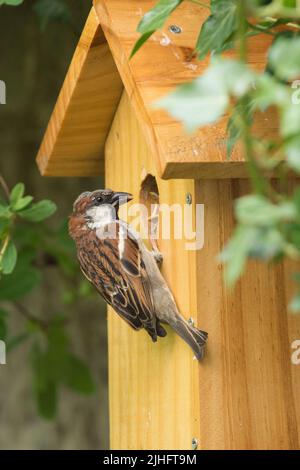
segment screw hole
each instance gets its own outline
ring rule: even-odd
[[[181,27],[178,26],[178,25],[172,24],[174,25],[170,25],[169,30],[171,33],[176,34],[180,34],[182,31]]]
[[[192,450],[196,450],[198,447],[198,440],[197,438],[193,438],[192,441]]]
[[[192,203],[192,197],[191,193],[187,193],[186,196],[186,204],[191,205]]]

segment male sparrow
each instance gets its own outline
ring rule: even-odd
[[[77,246],[77,253],[81,269],[86,278],[93,284],[104,299],[127,323],[137,330],[144,328],[155,342],[158,336],[163,337],[167,334],[161,323],[170,325],[183,340],[189,344],[198,360],[202,359],[204,355],[207,333],[196,328],[187,322],[179,313],[172,294],[159,270],[156,257],[147,248],[136,232],[126,223],[118,218],[118,212],[120,205],[133,199],[131,194],[104,189],[91,192],[85,192],[78,197],[73,206],[73,212],[69,221],[69,231]]]

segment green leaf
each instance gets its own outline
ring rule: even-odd
[[[30,333],[26,332],[27,333],[22,333],[16,336],[11,338],[7,341],[6,342],[7,347],[6,348],[7,352],[9,352],[15,349],[22,344],[27,340],[30,338]]]
[[[220,256],[220,260],[225,263],[225,268],[224,275],[226,283],[230,287],[234,286],[234,285],[244,270],[250,246],[252,246],[253,242],[256,237],[256,233],[255,229],[239,226],[235,231],[233,236],[225,248],[222,252]]]
[[[215,87],[215,81],[210,81],[208,75],[203,75],[202,77],[190,83],[182,85],[173,92],[157,102],[157,106],[165,109],[175,118],[183,122],[185,127],[189,131],[193,131],[197,128],[217,121],[225,112],[229,104],[229,97],[224,87]]]
[[[32,224],[19,224],[19,223],[15,225],[14,232],[14,238],[18,246],[22,247],[23,252],[26,246],[26,253],[30,253],[30,251],[32,255],[32,250],[37,251],[44,243],[42,235],[43,228],[41,225],[38,227]],[[55,245],[54,234],[51,239]]]
[[[69,355],[67,365],[63,379],[63,383],[73,390],[79,393],[85,394],[89,394],[93,393],[95,389],[95,385],[89,370],[87,366],[78,358],[72,355]]]
[[[65,318],[61,315],[56,315],[52,320],[51,324],[49,325],[48,332],[48,336],[49,346],[53,348],[54,350],[59,351],[65,350],[69,346],[69,342],[63,322]]]
[[[196,49],[199,53],[199,58],[203,59],[207,53],[217,50],[218,51],[222,49],[226,40],[236,31],[238,22],[237,21],[237,3],[233,1],[223,1],[217,2],[218,6],[214,8],[214,13],[208,17],[208,19],[203,23],[196,45]]]
[[[25,187],[23,183],[19,183],[15,185],[10,194],[10,202],[12,207],[18,202],[21,197],[22,199],[25,189]]]
[[[38,389],[36,393],[37,403],[39,412],[42,417],[48,420],[52,420],[55,416],[57,411],[57,401],[58,403],[57,394],[57,386],[54,382],[49,382],[46,387]]]
[[[13,207],[14,211],[19,211],[23,210],[32,202],[33,198],[32,196],[26,196],[20,199],[15,203]]]
[[[257,227],[255,235],[255,241],[249,246],[248,253],[248,257],[257,258],[266,261],[274,259],[274,260],[285,251],[286,247],[285,239],[280,231],[275,227]]]
[[[54,232],[50,242],[45,246],[45,251],[51,255],[57,262],[59,266],[68,277],[76,277],[76,273],[78,273],[78,267],[76,261],[76,252],[75,245],[73,241],[70,237],[68,233],[68,222],[66,219],[61,226],[58,231]]]
[[[296,4],[296,0],[272,0],[274,1],[266,0],[248,0],[248,2],[258,9],[255,13],[262,17],[267,17],[271,16],[276,17],[280,17],[283,22],[285,17],[289,20],[285,22],[290,22],[292,18],[300,18],[300,7]]]
[[[136,42],[132,50],[130,55],[130,59],[132,58],[141,47],[149,38],[155,31],[149,31],[141,36]]]
[[[50,326],[48,330],[48,348],[45,354],[45,361],[47,365],[47,369],[49,377],[54,381],[58,382],[62,380],[68,363],[69,345],[69,340],[64,327],[57,317]]]
[[[296,207],[299,214],[300,214],[300,188],[299,186],[297,187],[296,188],[294,192],[293,197],[292,199],[295,204]],[[300,276],[300,273],[299,274]]]
[[[229,104],[229,95],[223,82],[214,65],[211,65],[201,77],[189,83],[184,84],[176,88],[176,90],[157,102],[157,107],[163,107],[175,118],[183,122],[187,130],[192,131],[199,127],[215,122],[224,114]]]
[[[32,205],[30,208],[20,211],[19,214],[21,217],[29,221],[34,222],[39,222],[50,217],[53,213],[54,214],[57,209],[55,203],[49,200],[44,200]]]
[[[293,104],[291,101],[288,101],[285,106],[282,107],[280,117],[280,132],[283,137],[289,137],[294,136],[300,132],[300,105]]]
[[[272,18],[266,18],[268,19],[263,19],[263,20],[255,24],[256,27],[259,28],[260,31],[267,31],[283,23],[285,23],[285,20],[278,19]]]
[[[292,221],[297,218],[297,209],[294,203],[290,201],[283,202],[277,205],[273,204],[266,198],[263,196],[254,194],[239,198],[235,204],[235,213],[239,222],[244,225],[253,225],[261,227],[265,227],[277,224],[279,223]]]
[[[151,10],[144,15],[138,26],[137,31],[143,34],[148,32],[157,30],[163,26],[166,20],[175,9],[181,4],[183,0],[160,0]]]
[[[293,252],[297,251],[300,252],[300,224],[298,223],[287,223],[282,226],[282,231],[285,237],[290,243],[289,250],[292,248]],[[293,253],[299,256],[299,253],[298,253]]]
[[[236,201],[235,207],[235,211],[239,224],[235,232],[233,237],[221,255],[221,259],[226,263],[225,277],[229,285],[233,285],[236,281],[243,271],[247,257],[259,258],[263,260],[277,260],[284,254],[297,253],[291,230],[298,218],[298,210],[294,201],[287,200],[274,204],[266,198],[262,196],[253,194],[241,198]],[[299,226],[295,233],[299,234]]]
[[[300,272],[294,272],[296,273],[292,273],[292,277],[295,282],[300,283]]]
[[[7,335],[7,318],[9,315],[7,311],[2,309],[0,309],[0,340],[5,341],[6,341]],[[6,351],[7,349],[7,344],[6,346]]]
[[[16,265],[17,259],[17,252],[16,247],[12,240],[10,240],[4,253],[0,262],[1,266],[1,268],[4,274],[11,274],[13,271]]]
[[[8,311],[4,310],[5,309],[0,309],[0,318],[5,318],[9,316],[9,315]]]
[[[41,280],[41,276],[39,271],[29,266],[24,266],[18,267],[19,262],[13,272],[10,276],[3,276],[0,280],[0,300],[9,300],[7,301],[16,300],[21,298],[32,291],[39,283]]]
[[[53,419],[57,410],[57,383],[54,381],[49,373],[47,355],[38,344],[35,343],[31,351],[31,359],[33,374],[33,386],[39,412],[42,417],[46,419]]]
[[[300,173],[300,137],[299,135],[288,141],[288,142],[285,146],[285,150],[287,157],[287,163],[289,167],[298,173]]]
[[[134,46],[131,53],[130,57],[131,59],[134,55],[155,31],[163,26],[166,20],[173,11],[181,4],[183,0],[160,0],[151,10],[144,15],[139,24],[137,29],[142,35],[137,41]]]
[[[0,316],[0,340],[2,341],[6,341],[7,333],[7,327],[5,318]]]
[[[257,75],[245,64],[237,60],[225,59],[215,59],[214,62],[215,69],[214,74],[225,74],[219,78],[222,80],[229,94],[235,99],[239,99],[245,96],[248,92],[253,91],[257,79]]]
[[[296,294],[290,303],[288,309],[293,313],[299,313],[300,311],[300,293]]]
[[[41,28],[43,31],[47,27],[48,23],[52,21],[62,21],[68,24],[71,20],[71,12],[66,2],[59,0],[37,0],[34,5],[33,8],[40,22]]]
[[[8,219],[9,218],[13,215],[12,214],[10,210],[9,206],[0,205],[0,218],[4,218]]]
[[[24,0],[0,0],[0,5],[6,4],[7,5],[13,6],[17,6],[23,3]]]
[[[183,122],[187,130],[193,131],[198,127],[210,124],[217,121],[225,112],[229,105],[231,96],[239,98],[246,94],[253,85],[255,75],[244,65],[238,61],[219,59],[214,60],[206,70],[202,76],[190,83],[179,86],[175,91],[160,100],[156,103],[155,107],[163,107],[174,117]]]
[[[241,126],[239,126],[238,118],[238,114],[236,112],[236,108],[235,108],[227,123],[227,131],[226,150],[227,158],[228,160],[231,156],[232,152],[235,145],[238,142],[242,135],[242,130]]]
[[[242,136],[242,131],[241,120],[242,114],[246,116],[248,126],[252,126],[251,125],[253,121],[254,103],[250,101],[246,106],[242,103],[238,102],[234,108],[232,113],[228,121],[227,126],[227,133],[228,137],[226,143],[227,158],[229,159],[231,155],[233,149],[235,145]]]
[[[50,378],[46,355],[39,345],[35,344],[32,349],[31,354],[31,360],[33,371],[33,384],[39,412],[44,419],[53,419],[56,413],[57,407],[57,384]]]
[[[10,220],[8,219],[1,219],[0,217],[0,239],[3,241],[8,234],[10,229]]]
[[[285,37],[283,36],[276,39],[272,45],[269,52],[269,63],[276,76],[284,80],[291,80],[296,78],[300,76],[300,37],[295,36],[291,37]]]
[[[95,292],[95,290],[91,284],[91,283],[85,280],[82,280],[79,285],[78,294],[82,297],[88,297],[92,296]]]
[[[246,261],[248,257],[263,259],[264,261],[278,258],[284,251],[286,246],[285,239],[278,229],[269,226],[261,227],[238,225],[233,236],[223,251],[220,256],[221,261],[225,263],[225,279],[229,286],[233,286],[244,271]]]
[[[253,102],[256,107],[263,111],[265,111],[269,107],[274,105],[280,108],[287,105],[291,100],[291,91],[284,85],[280,83],[272,76],[268,73],[265,73],[258,76],[256,80],[256,85],[255,90],[253,93]]]
[[[61,383],[68,365],[70,344],[65,327],[62,322],[64,318],[60,316],[56,316],[50,324],[47,330],[47,347],[43,354],[43,359],[46,370],[47,380],[56,383]]]

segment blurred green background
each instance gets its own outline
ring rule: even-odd
[[[51,322],[62,310],[70,312],[62,333],[67,335],[73,354],[87,365],[95,385],[93,393],[83,394],[62,385],[57,386],[57,403],[51,419],[43,417],[35,396],[34,385],[35,379],[32,364],[32,340],[23,342],[8,353],[6,366],[0,366],[0,449],[108,449],[107,342],[105,307],[98,296],[88,290],[77,267],[72,246],[68,246],[65,256],[70,257],[70,276],[64,276],[59,257],[47,258],[38,267],[42,274],[41,281],[37,287],[16,302],[2,302],[0,306],[8,312],[7,325],[11,339],[34,327],[22,314],[22,309],[47,322]],[[54,0],[26,0],[19,7],[0,6],[0,79],[5,81],[7,89],[7,105],[0,105],[0,171],[11,189],[19,180],[25,183],[27,193],[38,199],[52,199],[58,207],[57,213],[45,223],[49,230],[60,231],[65,219],[70,213],[74,199],[83,191],[104,186],[100,179],[73,178],[69,179],[42,178],[38,172],[35,162],[37,151],[92,2],[79,0],[60,1]],[[83,293],[72,299],[79,287]],[[60,242],[66,245],[65,231]]]

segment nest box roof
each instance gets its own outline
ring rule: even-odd
[[[186,134],[181,124],[161,109],[153,109],[153,102],[173,89],[177,85],[194,79],[206,68],[208,60],[199,61],[193,52],[201,22],[206,19],[208,10],[192,2],[183,2],[174,13],[163,29],[153,34],[132,60],[128,59],[139,34],[135,31],[141,18],[156,2],[151,0],[95,0],[77,47],[38,154],[37,161],[41,174],[49,176],[95,176],[103,173],[105,142],[124,87],[128,94],[156,163],[160,175],[165,178],[208,178],[241,177],[247,175],[241,150],[237,145],[229,162],[226,158],[226,117],[217,124],[205,127],[192,135]],[[253,39],[250,52],[250,62],[259,69],[265,62],[266,42]],[[262,134],[277,126],[265,116],[256,123]],[[170,25],[180,26],[181,34],[174,34]]]

